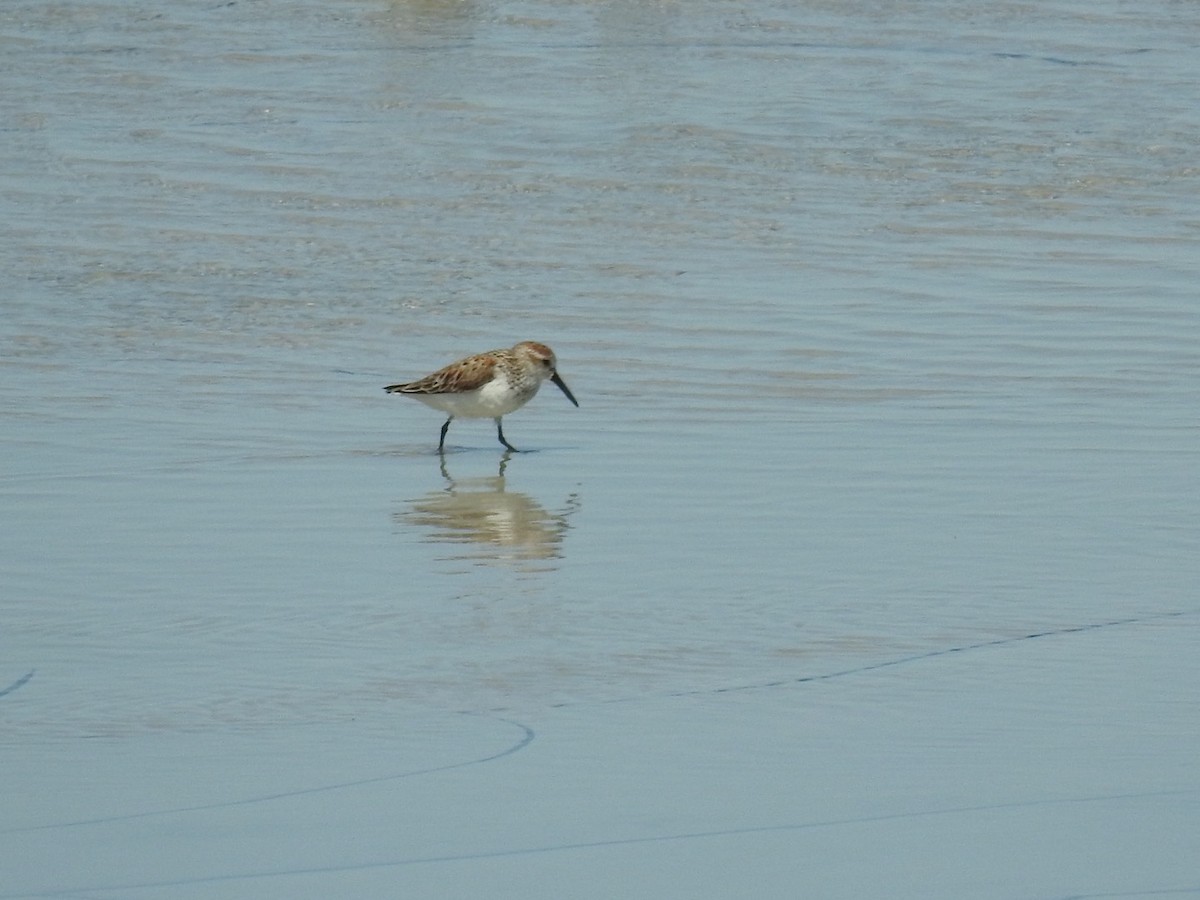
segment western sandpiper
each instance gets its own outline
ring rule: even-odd
[[[496,423],[499,440],[508,450],[517,451],[505,438],[501,421],[503,416],[520,408],[535,396],[544,380],[551,380],[575,406],[579,404],[557,372],[555,354],[547,345],[525,340],[509,349],[498,349],[466,357],[416,381],[386,386],[384,391],[410,395],[431,407],[450,415],[441,429],[438,451],[442,453],[448,428],[456,416],[471,418],[492,418]]]

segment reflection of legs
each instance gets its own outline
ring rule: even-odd
[[[451,422],[454,416],[450,416],[443,425],[441,429],[438,451],[442,452],[444,448],[444,442]]]
[[[502,429],[501,418],[496,416],[495,421],[497,426],[499,441],[509,450],[515,452],[520,452],[506,440]]]

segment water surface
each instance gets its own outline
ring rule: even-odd
[[[1198,380],[1197,25],[1184,6],[791,3],[307,2],[179,4],[8,2],[1,11],[1,303],[0,738],[9,778],[0,896],[594,896],[1047,897],[1200,893],[1197,787]],[[380,390],[465,354],[526,339],[549,342],[581,408],[549,390],[504,423],[520,454],[503,454],[489,422],[457,422],[439,459],[437,414]]]

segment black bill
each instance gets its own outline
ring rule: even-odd
[[[580,407],[578,402],[569,389],[566,384],[556,372],[549,378],[566,396],[576,407]]]

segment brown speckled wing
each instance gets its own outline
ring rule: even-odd
[[[414,382],[392,385],[385,388],[386,391],[413,394],[465,393],[477,389],[491,380],[497,363],[496,358],[489,352],[475,355],[453,363],[438,371]]]

